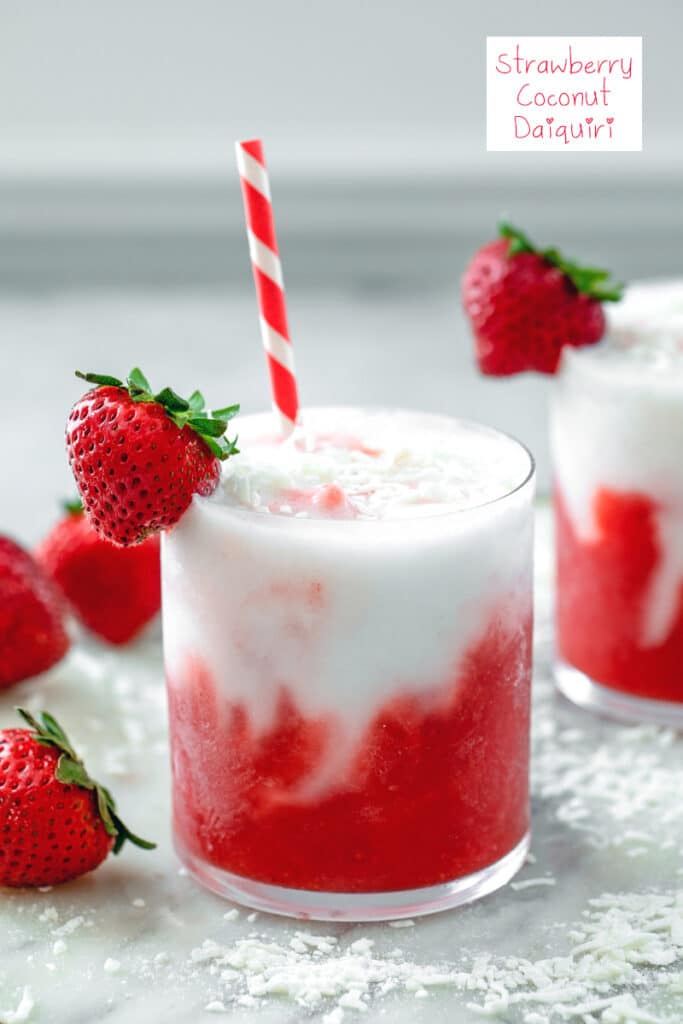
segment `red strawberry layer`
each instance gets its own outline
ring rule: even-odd
[[[333,718],[305,718],[288,689],[282,688],[273,722],[267,732],[254,732],[245,706],[224,703],[218,695],[220,681],[212,679],[199,656],[187,662],[169,678],[175,826],[179,839],[193,854],[237,875],[282,886],[323,891],[367,892],[417,888],[437,884],[468,875],[497,861],[519,842],[529,827],[528,784],[528,746],[531,620],[505,609],[493,615],[487,633],[465,654],[455,672],[428,695],[403,692],[380,708],[358,743],[350,762],[338,767],[331,781],[324,766],[334,762],[339,723]],[[315,778],[325,780],[316,791]],[[349,679],[350,688],[363,682]]]
[[[642,647],[640,640],[646,599],[663,554],[658,543],[656,522],[657,506],[646,494],[616,492],[602,488],[594,498],[593,513],[596,526],[596,540],[580,539],[570,519],[561,492],[556,487],[555,496],[557,539],[557,628],[559,652],[566,661],[603,685],[641,697],[671,701],[683,701],[683,585],[680,589],[672,626],[665,640],[656,646]]]

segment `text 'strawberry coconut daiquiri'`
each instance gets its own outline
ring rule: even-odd
[[[683,726],[683,282],[632,286],[612,317],[608,339],[591,352],[566,352],[555,390],[552,413],[558,565],[557,630],[559,659],[556,676],[561,689],[574,701],[626,718]]]

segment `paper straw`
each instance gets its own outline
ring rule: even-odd
[[[244,203],[249,249],[257,297],[261,335],[269,367],[273,405],[283,436],[289,435],[296,425],[299,406],[292,348],[289,333],[282,268],[278,252],[269,181],[261,140],[256,139],[236,142],[237,161]]]

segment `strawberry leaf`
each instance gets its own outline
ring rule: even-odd
[[[99,814],[106,832],[115,840],[113,848],[114,853],[118,853],[127,840],[144,849],[153,849],[157,845],[137,836],[128,829],[116,813],[115,803],[108,789],[98,783],[89,775],[81,758],[77,755],[66,734],[54,717],[47,712],[42,712],[39,721],[27,710],[17,707],[16,710],[33,731],[35,741],[58,750],[60,754],[55,771],[55,779],[65,785],[74,785],[95,793]]]
[[[69,499],[62,502],[62,507],[64,511],[73,516],[80,515],[84,510],[83,502],[79,499]]]
[[[202,437],[202,439],[213,455],[222,460],[226,457],[223,452],[223,448],[217,440],[210,436],[207,435]]]
[[[223,434],[227,428],[227,421],[222,419],[213,419],[193,417],[188,420],[189,426],[202,436],[219,437]]]
[[[154,396],[154,400],[163,406],[169,411],[174,412],[185,412],[190,409],[190,405],[188,401],[182,398],[174,391],[170,387],[166,387]]]
[[[91,790],[95,788],[95,783],[88,776],[82,763],[72,758],[66,754],[62,754],[59,759],[55,773],[55,777],[61,782],[68,785],[76,785]]]
[[[54,717],[49,712],[42,712],[42,718],[43,724],[48,733],[53,737],[66,749],[70,750],[72,749],[68,738]]]
[[[149,381],[139,368],[135,366],[128,375],[126,387],[133,401],[144,403],[157,403],[181,431],[187,426],[196,433],[216,457],[223,460],[239,452],[235,442],[224,437],[229,421],[237,415],[240,409],[239,404],[233,404],[217,410],[207,411],[203,394],[196,389],[187,400],[168,386],[155,394],[152,390]],[[118,378],[95,374],[83,374],[78,371],[77,376],[99,385],[113,385],[125,387]]]
[[[499,224],[499,234],[510,241],[507,254],[511,258],[521,253],[534,253],[562,272],[578,292],[582,293],[597,301],[618,301],[622,298],[624,286],[610,280],[611,276],[610,272],[601,268],[591,267],[584,267],[564,257],[557,248],[538,249],[525,233],[505,222]]]
[[[112,815],[112,809],[110,799],[109,801],[107,791],[102,787],[98,787],[96,795],[98,806],[98,810],[106,831],[110,835],[115,837],[118,843],[118,833]],[[122,840],[118,847],[119,850],[123,844]],[[119,852],[116,848],[114,852]]]
[[[32,729],[38,733],[41,731],[41,726],[33,716],[27,710],[20,707],[16,707],[17,712]]]
[[[150,385],[146,377],[138,367],[134,367],[130,372],[128,376],[127,381],[129,388],[137,390],[137,391],[150,393],[151,389]]]
[[[228,421],[236,416],[239,412],[240,408],[239,404],[233,405],[220,409],[216,409],[212,410],[211,415]]]
[[[151,850],[156,848],[156,844],[146,840],[138,836],[129,829],[115,812],[110,806],[110,814],[116,833],[116,838],[113,851],[116,855],[127,840],[139,848],[147,850]]]
[[[502,237],[509,239],[511,243],[508,252],[510,256],[523,252],[534,252],[536,251],[529,237],[522,232],[506,222],[502,222],[499,226],[499,232]]]
[[[76,376],[88,382],[101,386],[123,386],[123,382],[119,379],[112,376],[93,373],[83,373],[79,371],[75,371]]]

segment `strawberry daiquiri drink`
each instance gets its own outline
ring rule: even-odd
[[[164,639],[170,707],[176,846],[191,872],[213,890],[254,907],[302,917],[357,920],[417,915],[474,899],[505,883],[523,863],[529,836],[528,766],[530,666],[533,462],[521,444],[496,431],[464,421],[415,413],[336,408],[306,410],[302,427],[284,442],[277,437],[270,415],[246,417],[239,422],[239,453],[225,464],[219,489],[210,497],[199,497],[162,543]]]
[[[633,286],[612,316],[609,337],[595,348],[565,351],[554,397],[552,417],[558,564],[557,628],[559,688],[575,702],[626,718],[683,726],[683,282]]]

